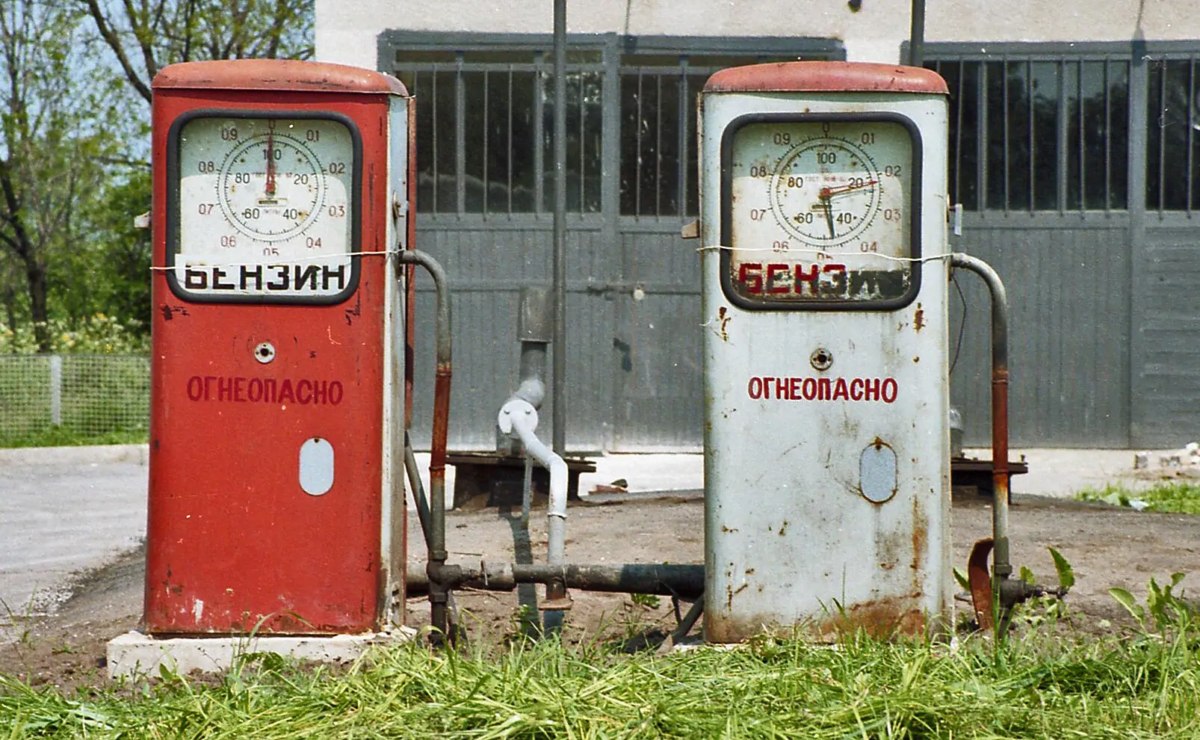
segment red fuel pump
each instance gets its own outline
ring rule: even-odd
[[[405,547],[402,431],[409,398],[405,359],[411,344],[409,291],[394,254],[398,245],[411,245],[413,168],[412,99],[397,79],[367,70],[312,62],[247,60],[179,64],[165,68],[154,80],[153,129],[153,336],[149,514],[144,626],[149,634],[326,634],[376,631],[402,619]]]

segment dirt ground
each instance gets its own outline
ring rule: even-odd
[[[1126,629],[1129,617],[1107,592],[1110,587],[1121,586],[1141,598],[1152,575],[1162,584],[1174,572],[1186,573],[1185,590],[1200,589],[1200,518],[1151,513],[1016,494],[1010,512],[1013,564],[1030,568],[1043,584],[1056,585],[1054,567],[1046,547],[1057,548],[1073,566],[1078,583],[1067,598],[1073,625],[1092,633]],[[101,569],[77,576],[73,596],[54,616],[16,625],[9,643],[0,645],[0,673],[18,676],[37,685],[50,684],[67,689],[106,684],[104,660],[106,641],[137,626],[142,600],[143,551],[133,549]],[[569,561],[584,563],[694,563],[703,561],[703,503],[697,491],[661,496],[607,494],[569,508],[567,551]],[[574,608],[566,614],[565,634],[572,640],[604,629],[611,636],[631,635],[656,626],[669,632],[676,623],[670,598],[661,598],[657,607],[629,596],[573,592]],[[447,535],[452,561],[510,561],[514,556],[514,541],[521,542],[518,510],[451,511],[447,517]],[[520,607],[532,599],[532,591],[508,593],[460,592],[456,596],[465,629],[488,640],[516,633],[531,610]],[[956,494],[952,511],[954,565],[964,569],[968,550],[975,540],[990,535],[990,508],[986,497]],[[546,538],[544,511],[535,509],[529,528],[533,562],[545,562]],[[413,597],[408,604],[408,624],[415,627],[429,623],[428,601]],[[419,555],[425,548],[414,516],[410,522],[410,554]]]

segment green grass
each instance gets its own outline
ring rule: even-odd
[[[0,435],[0,448],[49,447],[130,444],[145,444],[148,440],[148,432],[144,430],[138,431],[115,431],[91,434],[78,432],[64,426],[49,426],[22,434]]]
[[[969,640],[956,651],[945,645],[848,639],[836,647],[762,638],[735,650],[704,648],[684,654],[622,656],[597,646],[564,646],[555,641],[457,654],[411,645],[379,650],[344,671],[301,670],[276,659],[249,659],[218,681],[199,682],[168,674],[164,680],[69,696],[0,677],[0,737],[369,738],[1054,738],[1194,738],[1200,736],[1200,635],[1190,627],[1169,638],[1158,634],[1120,641],[1058,642],[1036,637],[993,646],[989,641]]]
[[[1185,482],[1159,483],[1144,491],[1132,491],[1119,485],[1109,484],[1103,489],[1084,489],[1076,494],[1076,500],[1109,504],[1116,506],[1131,507],[1137,502],[1143,502],[1146,507],[1142,510],[1194,514],[1200,514],[1200,486]]]

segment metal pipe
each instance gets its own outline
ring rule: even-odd
[[[568,468],[565,460],[539,439],[536,434],[537,422],[537,411],[527,400],[514,396],[501,408],[498,423],[502,431],[516,435],[521,441],[527,453],[550,471],[550,483],[548,513],[548,561],[551,566],[562,566],[565,561],[565,527],[568,486]],[[552,602],[566,598],[565,587],[557,583],[549,583],[547,590],[547,601]]]
[[[684,599],[698,599],[703,595],[705,578],[703,564],[621,564],[617,565],[579,564],[566,564],[557,566],[507,563],[493,564],[481,562],[478,567],[451,565],[445,567],[446,585],[494,591],[512,591],[517,584],[562,582],[569,588],[589,591],[619,593],[639,593],[678,597]],[[413,595],[425,592],[429,585],[428,576],[418,568],[409,568],[405,591]]]
[[[997,581],[995,593],[1001,594],[1000,582],[1006,580],[1012,573],[1009,549],[1008,526],[1008,501],[1009,497],[1008,450],[1009,435],[1008,412],[1008,317],[1006,292],[998,273],[983,260],[961,253],[952,253],[951,266],[968,269],[983,278],[991,294],[992,426],[993,502],[993,577]]]
[[[916,67],[922,67],[924,60],[925,12],[925,0],[913,0],[912,4],[909,54],[908,65]]]
[[[439,575],[447,560],[445,532],[445,474],[452,367],[451,303],[448,279],[444,269],[433,257],[419,250],[403,250],[398,253],[400,263],[420,265],[431,275],[436,289],[435,335],[436,366],[431,447],[430,476],[429,529],[427,536],[428,556],[427,571],[430,582],[431,623],[443,636],[448,634],[447,610],[448,591]]]
[[[404,463],[416,506],[418,517],[426,544],[428,548],[431,537],[429,504],[420,478],[418,466],[407,429],[404,436]]]
[[[565,317],[566,293],[565,249],[566,235],[566,117],[567,113],[566,84],[566,0],[554,0],[554,59],[553,63],[554,85],[554,168],[555,172],[554,193],[553,237],[554,328],[553,339],[552,432],[553,448],[559,455],[565,455],[566,425],[566,340]]]

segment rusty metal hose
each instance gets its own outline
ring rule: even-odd
[[[427,569],[432,626],[442,635],[448,635],[447,607],[450,590],[441,575],[447,560],[445,528],[445,476],[452,369],[451,299],[446,271],[432,256],[419,250],[400,250],[398,254],[400,264],[416,264],[424,268],[434,281],[436,293],[435,332],[436,350],[436,367],[431,448],[427,543],[428,553]]]
[[[1006,292],[998,273],[983,260],[961,253],[952,253],[951,265],[975,272],[985,281],[991,296],[992,427],[993,501],[993,590],[1003,603],[1006,599],[1004,585],[1013,570],[1010,559],[1008,525],[1009,483],[1008,460],[1009,427],[1008,420],[1008,316]]]

